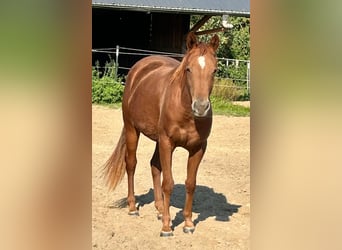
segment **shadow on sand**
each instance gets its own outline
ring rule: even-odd
[[[216,221],[229,221],[229,217],[234,213],[237,213],[241,205],[232,204],[228,203],[227,198],[221,193],[217,193],[211,188],[205,186],[197,185],[196,188],[193,203],[193,209],[192,211],[199,214],[197,218],[193,221],[196,226],[200,221],[203,221],[210,217],[215,216]],[[172,229],[181,224],[184,220],[182,215],[185,199],[185,184],[175,184],[171,198],[171,206],[181,209],[177,213],[175,217],[172,221]],[[136,201],[138,204],[138,209],[143,206],[154,202],[154,198],[153,189],[151,189],[145,194],[136,196]],[[126,198],[122,198],[121,200],[115,201],[113,206],[109,207],[123,208],[127,206]]]

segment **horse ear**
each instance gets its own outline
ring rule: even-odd
[[[197,43],[197,38],[194,32],[190,32],[187,36],[186,43],[188,51],[189,50],[194,47]]]
[[[210,44],[215,51],[216,51],[219,45],[219,38],[217,34],[216,34],[211,38],[210,43]]]

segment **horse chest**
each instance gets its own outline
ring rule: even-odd
[[[170,137],[174,142],[177,146],[181,146],[186,148],[194,146],[199,144],[203,141],[206,140],[209,135],[210,131],[210,129],[207,130],[209,131],[199,131],[195,125],[193,124],[184,127],[180,127],[176,126],[174,127]]]

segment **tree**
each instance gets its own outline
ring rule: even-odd
[[[219,48],[217,52],[218,57],[223,57],[227,58],[245,60],[249,60],[250,56],[250,19],[246,17],[229,17],[229,23],[233,24],[233,28],[226,31],[217,33],[220,39],[220,44]],[[222,16],[213,16],[202,26],[200,30],[207,30],[219,27],[221,27]],[[199,20],[203,17],[200,15],[191,15],[191,28]],[[211,35],[202,35],[200,38],[207,42],[210,39]]]

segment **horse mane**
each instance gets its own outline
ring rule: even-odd
[[[183,58],[180,64],[176,69],[172,75],[171,78],[171,83],[173,83],[178,80],[181,80],[185,74],[186,67],[186,63],[188,58],[188,52]]]
[[[202,56],[206,54],[208,45],[204,43],[200,42],[202,43],[199,43],[191,49],[190,50],[188,49],[180,64],[172,75],[171,78],[171,83],[175,82],[177,80],[182,80],[185,74],[187,62],[190,55],[194,49],[199,48],[200,56]]]

